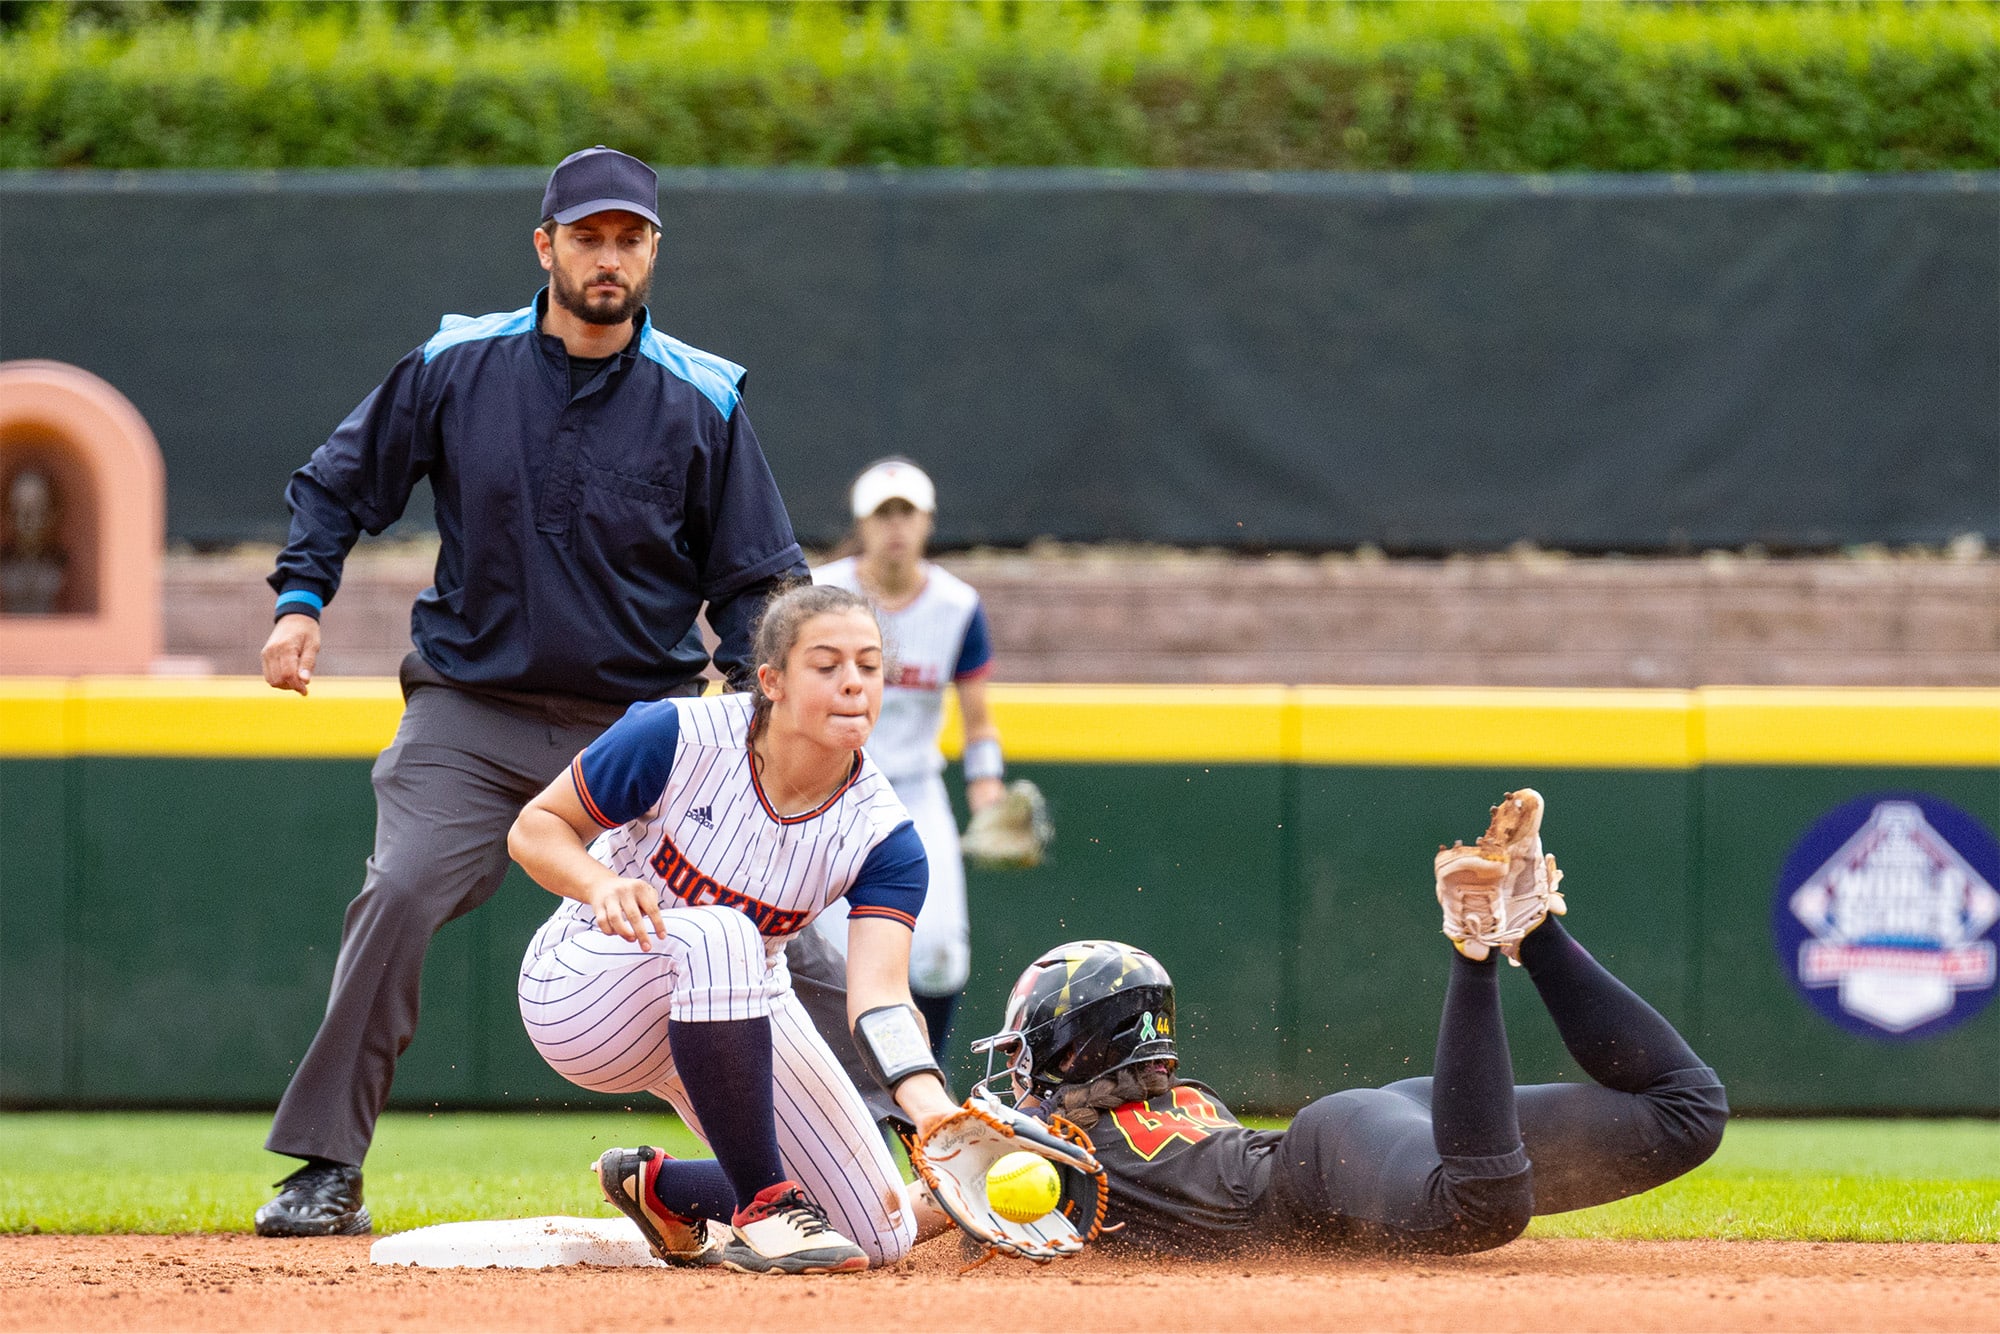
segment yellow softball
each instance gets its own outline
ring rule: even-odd
[[[1061,1186],[1057,1171],[1047,1159],[1029,1152],[1016,1151],[997,1159],[988,1170],[986,1178],[987,1199],[994,1212],[1004,1219],[1019,1223],[1030,1223],[1045,1216],[1056,1208],[1060,1199]]]

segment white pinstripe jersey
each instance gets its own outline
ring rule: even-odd
[[[881,715],[866,748],[885,773],[897,781],[940,773],[946,765],[937,740],[943,724],[944,686],[957,681],[982,678],[991,670],[990,636],[978,594],[969,584],[930,562],[922,563],[923,587],[909,604],[892,612],[877,608],[896,671],[886,685]],[[811,570],[814,581],[865,594],[859,580],[856,558],[848,557]]]
[[[748,693],[669,700],[636,705],[574,760],[570,775],[584,807],[606,831],[590,844],[591,855],[621,876],[649,881],[660,889],[662,908],[718,904],[739,909],[757,925],[772,953],[834,900],[847,896],[851,915],[885,917],[913,927],[929,879],[923,848],[907,813],[881,772],[865,754],[857,754],[848,780],[816,810],[783,818],[768,805],[751,763],[747,737],[753,707]],[[567,899],[545,927],[566,938],[580,929],[596,930],[593,910]]]

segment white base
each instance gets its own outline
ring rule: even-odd
[[[623,1267],[665,1267],[650,1251],[636,1225],[626,1218],[547,1217],[440,1224],[391,1235],[373,1243],[370,1254],[372,1264],[448,1268],[538,1268],[578,1264]]]

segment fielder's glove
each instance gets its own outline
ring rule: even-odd
[[[988,867],[1027,868],[1039,865],[1054,833],[1045,798],[1035,784],[1022,778],[1008,785],[1003,798],[975,813],[961,839],[962,854],[977,864]]]
[[[1104,1172],[1093,1155],[1087,1135],[1059,1120],[1048,1126],[991,1098],[977,1095],[915,1142],[910,1154],[912,1165],[936,1203],[966,1235],[993,1253],[1009,1254],[1040,1262],[1076,1254],[1101,1231],[1108,1189]],[[1067,1180],[1080,1173],[1090,1187],[1074,1194],[1087,1204],[1089,1217],[1082,1217],[1070,1190],[1064,1192],[1069,1209],[1062,1204],[1043,1218],[1027,1223],[1012,1222],[996,1214],[986,1198],[986,1173],[995,1161],[1017,1151],[1033,1152],[1049,1160]]]

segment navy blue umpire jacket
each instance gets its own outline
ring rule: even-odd
[[[292,514],[289,540],[270,579],[282,611],[314,613],[337,591],[345,556],[362,531],[376,535],[400,517],[419,477],[431,479],[440,541],[434,584],[420,595],[411,614],[416,650],[442,677],[468,687],[560,694],[620,702],[655,698],[696,678],[708,661],[693,623],[704,599],[720,643],[714,658],[725,675],[741,681],[750,670],[750,630],[763,596],[744,596],[779,576],[808,574],[789,519],[740,399],[744,369],[658,332],[642,310],[636,337],[572,397],[565,346],[540,330],[547,289],[526,309],[477,317],[446,316],[437,335],[405,357],[292,477],[285,495]]]

